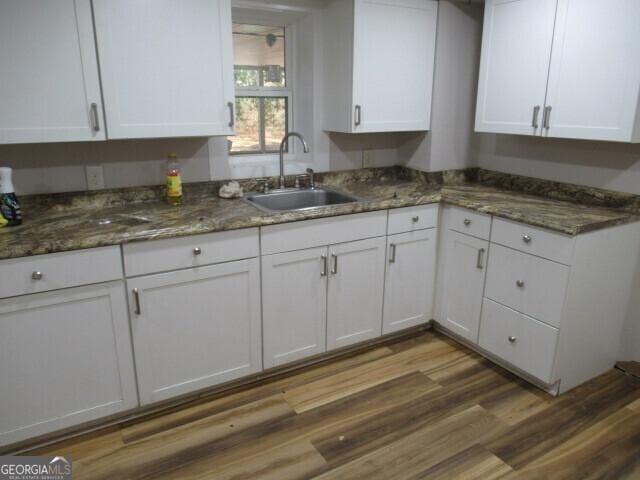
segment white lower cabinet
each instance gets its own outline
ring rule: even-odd
[[[477,342],[482,304],[486,268],[486,260],[490,242],[450,230],[445,233],[443,249],[445,249],[444,278],[444,286],[441,323],[451,331],[472,342]]]
[[[136,278],[127,280],[130,296],[131,324],[136,362],[140,402],[144,405],[211,386],[256,372],[261,369],[261,344],[259,259],[244,260]]]
[[[552,372],[558,335],[557,329],[486,298],[483,305],[482,320],[479,338],[479,346],[527,373],[547,383],[552,383]]]
[[[326,343],[327,276],[328,272],[327,257],[327,246],[263,256],[262,264],[263,315],[264,339],[264,367],[269,368],[296,360],[325,351]]]
[[[337,245],[329,247],[330,263],[328,282],[327,330],[327,349],[334,349],[376,337],[381,335],[384,279],[385,245],[385,237],[380,237]]]
[[[0,445],[12,443],[137,407],[137,399],[124,287],[122,281],[111,282],[10,298],[0,301]]]
[[[264,335],[264,367],[268,368],[297,360],[332,349],[345,346],[379,336],[381,332],[384,273],[385,237],[379,237],[329,246],[262,256],[263,315]]]
[[[437,246],[437,229],[433,228],[413,232],[391,235],[387,239],[387,255],[384,300],[383,333],[389,333],[406,328],[428,322],[432,317],[433,309]]]

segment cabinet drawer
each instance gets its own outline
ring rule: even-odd
[[[265,255],[353,241],[385,235],[387,219],[387,210],[347,215],[338,217],[324,218],[262,227],[261,236],[262,254]]]
[[[575,238],[568,236],[519,223],[501,219],[494,219],[491,237],[491,241],[506,246],[564,264],[570,265],[572,257]]]
[[[0,262],[0,298],[15,296],[115,280],[122,278],[121,256],[119,246],[108,247],[82,250],[4,260]]]
[[[552,372],[558,334],[558,330],[554,328],[490,300],[486,298],[483,303],[483,308],[479,339],[480,347],[546,383],[553,383]]]
[[[448,228],[453,230],[487,240],[489,239],[491,231],[491,217],[490,215],[459,208],[450,207],[449,222]]]
[[[123,247],[125,271],[127,276],[133,276],[199,266],[216,263],[255,257],[259,256],[259,234],[257,228],[246,229],[169,239],[128,244]]]
[[[438,223],[438,204],[427,205],[395,209],[389,210],[388,229],[388,234],[394,234],[407,232],[424,229],[437,227]]]
[[[559,327],[569,274],[569,267],[564,265],[493,244],[490,251],[485,296],[551,325]]]

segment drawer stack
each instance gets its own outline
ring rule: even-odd
[[[503,359],[518,368],[546,383],[553,383],[553,364],[566,295],[575,238],[501,219],[494,219],[491,235],[491,246],[478,343],[480,347]]]

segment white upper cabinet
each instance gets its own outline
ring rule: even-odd
[[[43,0],[0,1],[0,101],[0,143],[21,143],[105,140],[102,105],[92,21],[90,0],[59,0],[54,2]]]
[[[549,128],[543,130],[543,136],[620,141],[640,141],[640,133],[637,128],[634,136],[634,124],[638,112],[640,84],[640,2],[636,0],[558,0],[558,7],[547,95],[548,121]]]
[[[109,139],[225,135],[233,133],[233,115],[234,95],[230,0],[194,0],[145,2],[132,2],[125,0],[93,0],[96,32]]]
[[[430,121],[438,2],[433,0],[335,0],[326,7],[323,36],[325,56],[325,109],[324,130],[352,133],[369,132],[414,131],[430,130]]]
[[[620,141],[640,141],[640,65],[637,48],[640,41],[640,2],[632,0],[486,0],[485,14],[476,117],[476,131],[544,136],[549,137]]]
[[[476,116],[476,131],[535,135],[541,132],[541,117],[544,106],[546,87],[552,44],[556,0],[486,0]]]

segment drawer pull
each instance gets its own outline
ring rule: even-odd
[[[202,252],[201,248],[197,247],[196,246],[193,250],[193,254],[196,256],[201,254]]]
[[[39,271],[34,271],[32,274],[31,278],[34,280],[41,280],[43,277],[43,273]]]
[[[332,252],[331,256],[333,260],[333,265],[331,270],[331,274],[335,274],[334,275],[338,273],[338,255],[333,253]]]
[[[320,276],[323,277],[327,276],[327,268],[328,264],[327,255],[321,255],[322,269],[320,273]]]
[[[525,282],[522,280],[517,280],[516,282],[516,286],[519,288],[523,288],[525,286]]]
[[[476,265],[478,269],[483,269],[484,267],[484,261],[483,261],[485,250],[484,248],[478,250],[477,259],[477,265]]]
[[[510,336],[509,335],[508,340],[511,343],[515,343],[517,340],[518,339],[514,336]]]
[[[419,216],[413,216],[412,218],[412,222],[415,223],[417,223],[419,220]]]
[[[471,220],[467,218],[463,220],[463,222],[465,226],[469,226],[471,224]]]
[[[389,263],[395,263],[396,259],[396,244],[392,243],[391,242],[390,246]]]
[[[532,237],[529,235],[524,235],[523,237],[523,241],[528,244],[531,243]]]
[[[140,297],[138,288],[134,288],[132,291],[133,293],[135,304],[135,309],[134,311],[135,315],[141,315]]]

